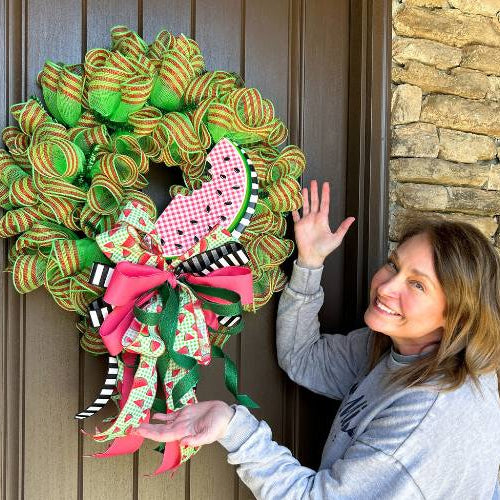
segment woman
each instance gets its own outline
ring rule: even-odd
[[[344,335],[320,335],[317,314],[323,302],[320,280],[324,258],[340,245],[353,219],[347,218],[335,233],[330,232],[328,221],[329,185],[323,184],[321,200],[318,195],[317,183],[312,181],[310,201],[307,187],[303,191],[303,215],[293,212],[298,255],[291,279],[280,300],[277,323],[278,362],[293,380],[315,392],[343,401],[324,449],[320,468],[317,472],[300,465],[285,448],[272,441],[269,427],[252,416],[246,408],[213,401],[198,403],[173,414],[155,416],[164,424],[144,424],[136,432],[142,436],[160,441],[179,439],[190,445],[206,444],[218,440],[229,452],[229,463],[239,464],[238,473],[258,499],[330,498],[353,499],[483,499],[500,498],[497,477],[500,460],[500,409],[497,372],[500,368],[500,263],[496,251],[481,233],[470,225],[443,221],[430,221],[414,226],[404,237],[385,265],[372,278],[369,304],[364,317],[367,327]]]

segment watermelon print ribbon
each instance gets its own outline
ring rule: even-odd
[[[133,388],[119,414],[109,429],[92,437],[96,440],[125,439],[132,428],[147,420],[156,392],[158,375],[165,396],[167,412],[196,402],[195,387],[199,379],[199,365],[209,364],[211,356],[224,358],[226,385],[240,403],[256,407],[251,398],[237,392],[237,372],[234,364],[222,351],[222,345],[211,345],[210,331],[220,337],[218,317],[242,315],[240,300],[246,304],[252,303],[252,277],[249,268],[234,266],[218,269],[201,276],[189,274],[183,271],[183,264],[202,249],[213,248],[229,238],[229,233],[215,230],[197,243],[186,255],[168,265],[161,256],[161,248],[153,224],[144,208],[139,203],[130,203],[125,207],[117,225],[110,231],[97,238],[106,256],[117,263],[103,298],[105,302],[114,306],[100,327],[100,334],[109,353],[115,356],[122,352],[139,355],[139,367],[134,377]],[[197,450],[187,447],[175,453],[181,462],[187,459]],[[242,322],[232,328],[222,328],[226,337],[242,330]],[[121,446],[113,443],[104,456],[117,453]],[[172,456],[165,458],[163,466],[167,463],[171,465]],[[172,448],[167,446],[168,453],[172,455]]]

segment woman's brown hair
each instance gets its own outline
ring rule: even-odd
[[[444,331],[438,348],[432,353],[406,366],[397,372],[391,381],[407,386],[420,386],[432,381],[432,385],[437,385],[444,390],[452,390],[461,386],[469,375],[477,385],[479,375],[494,371],[500,376],[500,257],[493,245],[478,229],[467,223],[449,221],[442,219],[425,219],[409,223],[398,245],[419,234],[427,235],[433,249],[434,265],[435,271],[446,297],[445,318]],[[373,333],[372,338],[370,368],[374,367],[385,353],[390,349],[392,342],[389,336]]]

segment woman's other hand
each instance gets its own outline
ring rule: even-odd
[[[298,250],[298,264],[305,267],[320,267],[328,255],[340,246],[347,231],[355,219],[353,217],[349,217],[343,221],[333,234],[330,228],[328,219],[330,199],[330,183],[324,182],[322,187],[321,200],[319,198],[317,181],[312,179],[310,187],[310,199],[308,188],[304,187],[302,191],[303,203],[302,218],[296,210],[292,212],[295,231],[295,238]]]
[[[234,410],[223,401],[207,401],[185,406],[181,410],[168,414],[158,413],[153,415],[153,419],[163,422],[155,424],[142,424],[134,430],[132,434],[160,442],[180,441],[182,445],[197,446],[213,443],[224,436],[230,421],[234,414]]]

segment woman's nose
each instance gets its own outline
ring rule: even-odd
[[[398,277],[398,275],[391,275],[384,280],[380,283],[377,288],[377,293],[381,295],[393,297],[399,295],[401,285],[401,281]]]

